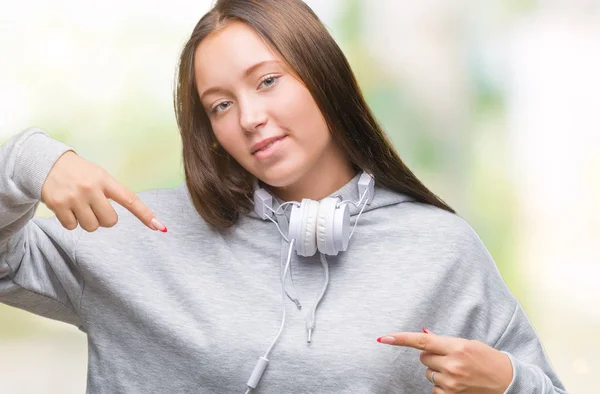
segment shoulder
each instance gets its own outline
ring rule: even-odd
[[[428,255],[434,258],[434,264],[439,264],[446,272],[451,272],[450,276],[456,279],[461,275],[466,275],[471,282],[487,283],[486,286],[498,287],[498,292],[505,293],[505,284],[496,262],[481,238],[473,227],[467,220],[460,216],[437,207],[425,204],[412,202],[405,207],[406,211],[404,215],[407,231],[414,233],[413,241],[420,243],[420,249],[429,250]]]
[[[469,222],[459,215],[428,204],[412,201],[405,202],[374,211],[376,217],[372,219],[376,225],[376,239],[386,242],[395,251],[404,255],[409,255],[426,265],[433,265],[450,270],[460,269],[465,272],[474,270],[483,271],[488,273],[497,271],[496,265],[486,246],[473,227]]]
[[[453,213],[432,205],[414,201],[406,201],[386,208],[377,213],[377,219],[383,228],[399,235],[430,242],[440,245],[448,244],[460,249],[469,249],[475,247],[481,247],[482,242],[475,230],[466,220],[457,214]]]

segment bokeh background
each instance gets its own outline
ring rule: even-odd
[[[490,251],[511,291],[519,298],[542,341],[555,369],[571,394],[599,392],[598,376],[600,343],[600,179],[600,1],[467,0],[309,0],[310,4],[346,53],[370,105],[404,160],[423,182],[453,207],[474,227]],[[180,144],[171,98],[178,53],[198,19],[210,8],[211,0],[134,1],[0,1],[0,143],[31,125],[46,129],[52,137],[75,147],[81,155],[103,167],[122,183],[135,191],[178,186],[183,180]],[[0,393],[85,393],[87,352],[85,335],[73,327],[0,305]],[[53,215],[41,204],[37,215]]]

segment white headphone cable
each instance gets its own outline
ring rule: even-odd
[[[292,239],[289,250],[286,264],[283,275],[281,278],[282,294],[282,308],[283,312],[281,325],[278,334],[266,352],[265,355],[260,357],[247,383],[248,388],[244,394],[249,394],[254,389],[255,389],[260,380],[269,362],[268,357],[274,346],[278,340],[284,328],[286,314],[285,299],[285,284],[284,280],[290,265],[293,248],[296,239]]]
[[[351,232],[349,236],[349,240],[351,239],[357,224],[360,216],[364,209],[368,203],[368,199],[363,205],[363,206],[359,212],[355,221],[355,223]],[[366,189],[364,193],[368,192],[367,191]],[[364,194],[363,195],[364,197]],[[361,199],[362,201],[362,198]]]
[[[307,336],[307,342],[309,343],[311,342],[312,332],[315,326],[315,316],[316,310],[324,295],[328,286],[329,282],[329,267],[324,253],[320,253],[320,260],[324,269],[325,277],[325,282],[321,292],[317,300],[310,311],[306,320]]]

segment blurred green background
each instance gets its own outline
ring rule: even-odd
[[[408,165],[426,185],[445,200],[474,227],[492,254],[507,284],[522,303],[542,341],[557,372],[571,393],[593,393],[592,370],[600,370],[597,333],[600,328],[600,293],[595,280],[600,272],[600,181],[600,119],[597,95],[600,90],[600,1],[566,1],[544,2],[515,0],[414,2],[406,0],[307,1],[324,22],[348,57],[370,106]],[[177,0],[159,4],[138,1],[90,3],[71,0],[4,2],[0,0],[0,142],[30,126],[41,127],[111,173],[119,181],[135,191],[176,186],[183,181],[180,142],[172,107],[172,88],[178,53],[197,20],[208,10],[211,2]],[[86,353],[85,336],[75,328],[0,305],[0,355],[0,377],[3,393],[81,393],[85,391]],[[41,205],[37,215],[48,216],[52,213]]]

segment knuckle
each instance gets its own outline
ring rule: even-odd
[[[96,178],[101,179],[105,178],[105,177],[107,173],[103,168],[99,166],[93,165],[93,168],[91,172],[94,174]]]
[[[134,192],[128,192],[130,193],[127,197],[126,202],[128,206],[129,207],[133,206],[138,200],[138,197],[136,193]]]
[[[63,203],[61,199],[56,197],[57,196],[50,196],[46,198],[45,203],[47,206],[52,207],[60,207],[64,204]]]
[[[97,222],[93,223],[81,223],[80,221],[81,226],[84,230],[88,232],[92,232],[96,231],[99,227],[99,225]]]
[[[56,199],[51,201],[47,204],[51,207],[55,209],[64,209],[68,207],[68,201],[64,199]]]
[[[446,391],[453,392],[458,392],[459,390],[459,385],[457,380],[452,378],[449,378],[445,383],[445,385]]]
[[[417,345],[419,349],[424,350],[428,342],[426,337],[422,336],[421,335],[418,339]]]
[[[77,222],[73,220],[60,220],[61,223],[63,227],[69,230],[74,230],[77,226]]]
[[[472,351],[480,347],[480,346],[484,343],[478,340],[466,340],[467,344],[466,345],[470,352],[471,351]]]
[[[460,365],[456,362],[449,362],[446,366],[446,373],[451,376],[455,376],[459,374],[460,372]]]
[[[59,202],[61,206],[67,206],[79,200],[79,194],[75,192],[69,192],[60,198],[59,197]]]
[[[465,355],[469,353],[470,349],[470,341],[464,340],[465,341],[460,341],[455,350],[455,352],[459,355]]]
[[[109,217],[104,219],[102,225],[105,227],[112,227],[116,225],[118,221],[118,218],[115,216],[117,215],[112,215]]]
[[[57,208],[62,208],[67,206],[70,202],[70,197],[72,197],[68,194],[55,194],[50,196],[46,199],[45,204],[50,207]]]
[[[86,181],[79,184],[79,188],[82,192],[86,193],[90,193],[91,192],[95,189],[95,185],[94,183],[89,181]]]
[[[88,225],[86,231],[91,232],[95,232],[99,227],[100,226],[95,224],[93,225]]]
[[[108,185],[108,173],[103,169],[99,167],[97,167],[93,173],[94,175],[94,179],[96,180],[96,184],[101,186],[104,187],[107,183]]]

